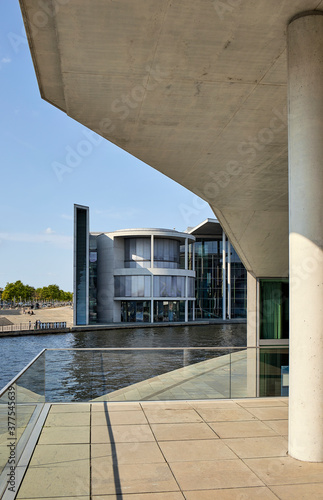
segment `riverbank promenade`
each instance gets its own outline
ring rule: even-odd
[[[247,399],[214,401],[117,403],[98,402],[48,405],[49,411],[18,493],[17,499],[80,500],[253,500],[323,499],[323,463],[302,463],[287,456],[287,432],[288,398]]]

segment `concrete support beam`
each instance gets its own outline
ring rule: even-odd
[[[323,12],[315,11],[301,14],[291,21],[288,28],[289,145],[290,278],[290,379],[289,454],[300,461],[323,462],[323,328],[322,324],[323,302],[323,202],[322,194],[323,184]]]

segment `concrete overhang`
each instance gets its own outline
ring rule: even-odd
[[[217,219],[211,219],[209,218],[202,222],[198,225],[193,228],[188,228],[187,232],[192,235],[193,235],[197,238],[202,237],[207,238],[209,237],[210,239],[216,237],[221,238],[223,233],[222,227]]]
[[[44,0],[20,0],[21,7],[41,95],[46,100],[76,120],[197,194],[209,203],[246,267],[254,276],[286,276],[288,272],[287,77],[286,56],[286,30],[289,20],[299,12],[323,8],[323,0]]]

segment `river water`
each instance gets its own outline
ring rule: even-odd
[[[61,334],[27,335],[16,337],[6,337],[0,338],[0,388],[2,388],[44,348],[121,348],[196,347],[233,347],[246,346],[246,324],[225,324],[223,325],[207,325],[154,327],[80,332]],[[183,352],[174,352],[171,356],[164,354],[160,351],[155,352],[147,351],[140,353],[131,352],[126,359],[127,354],[109,353],[100,351],[95,354],[96,358],[95,363],[91,357],[92,379],[100,378],[103,372],[98,369],[100,364],[111,367],[109,376],[110,386],[104,388],[107,392],[145,378],[179,367],[183,358]],[[67,394],[76,394],[77,400],[82,400],[81,389],[77,392],[81,379],[88,375],[89,363],[89,353],[62,351],[55,352],[49,351],[49,370],[46,375],[46,380],[51,378],[56,384],[52,391],[61,398]],[[197,362],[208,358],[208,351],[194,351],[190,354],[191,362]],[[132,372],[130,381],[124,367],[130,367]],[[101,392],[93,392],[92,397],[99,396]],[[96,373],[92,374],[94,365]],[[135,372],[136,380],[132,379]],[[45,389],[50,391],[50,385]],[[66,384],[67,378],[71,383]],[[62,381],[58,382],[61,375]]]

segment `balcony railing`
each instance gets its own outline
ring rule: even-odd
[[[8,467],[8,459],[13,459],[17,462],[41,413],[45,403],[63,403],[109,401],[144,401],[230,399],[288,395],[288,347],[278,347],[244,348],[240,347],[208,347],[204,348],[149,348],[45,349],[0,392],[0,413],[1,417],[0,438],[0,485],[5,481]],[[13,443],[14,456],[10,456],[11,450],[7,443]]]

